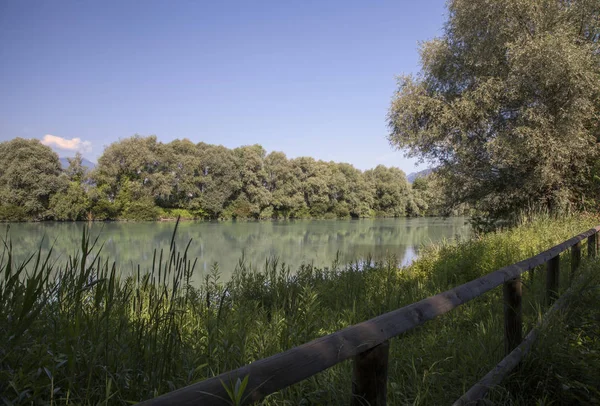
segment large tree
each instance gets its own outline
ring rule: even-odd
[[[406,209],[409,202],[410,187],[403,171],[398,168],[392,167],[387,167],[379,165],[375,168],[365,172],[365,176],[368,182],[372,185],[375,194],[373,207],[377,216],[390,217],[400,217],[406,215]]]
[[[271,194],[271,204],[276,218],[282,217],[283,218],[296,217],[300,213],[307,210],[303,192],[301,188],[301,182],[298,176],[294,172],[294,168],[291,161],[281,152],[272,152],[265,157],[265,169],[267,173],[267,188]]]
[[[271,204],[271,194],[267,186],[267,174],[264,163],[266,152],[262,146],[258,145],[251,146],[243,146],[233,150],[237,164],[236,170],[241,182],[241,187],[231,207],[232,213],[235,217],[251,217],[256,218],[260,216],[261,211]]]
[[[165,148],[162,143],[158,142],[156,136],[144,137],[138,135],[128,138],[122,139],[109,145],[99,159],[98,164],[91,175],[98,186],[107,186],[107,191],[111,198],[115,198],[125,181],[130,181],[141,184],[145,193],[149,196],[158,196],[168,194],[171,190],[169,183],[164,181],[164,175],[169,176],[168,167],[168,161],[164,155]]]
[[[422,71],[418,76],[402,76],[389,112],[390,142],[400,148],[407,148],[410,154],[432,163],[438,167],[437,173],[448,183],[446,201],[455,204],[467,202],[491,218],[508,218],[527,206],[558,210],[585,202],[588,197],[597,197],[598,191],[592,182],[594,165],[598,157],[598,140],[600,136],[600,3],[596,0],[561,1],[555,0],[526,1],[450,0],[449,17],[442,37],[424,43],[421,50]]]
[[[62,171],[59,157],[48,147],[41,144],[39,140],[16,138],[10,141],[0,143],[0,207],[3,207],[2,212],[6,214],[16,210],[21,212],[29,218],[34,218],[38,219],[44,217],[48,208],[50,197],[65,185],[67,179],[60,177]],[[9,215],[5,217],[13,219]]]
[[[224,210],[234,197],[239,194],[242,187],[241,177],[239,173],[236,169],[238,165],[237,158],[233,151],[223,146],[206,144],[201,142],[197,144],[199,155],[199,161],[201,165],[201,173],[197,185],[199,193],[198,205],[208,213],[211,218],[219,218],[223,216]]]

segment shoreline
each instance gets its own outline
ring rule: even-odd
[[[352,221],[364,220],[397,219],[439,218],[447,219],[463,217],[467,218],[470,216],[460,215],[447,216],[440,215],[436,216],[412,216],[390,217],[352,217],[330,218],[319,217],[299,218],[275,218],[263,219],[243,218],[221,219],[191,218],[181,217],[178,221],[187,222],[217,222],[221,223],[234,222],[245,222],[243,223],[256,222],[289,221],[323,221],[354,220]],[[32,220],[12,221],[0,220],[0,224],[35,223],[153,223],[176,222],[179,218],[170,217],[166,218],[161,218],[154,220],[136,220],[124,219],[102,220]]]

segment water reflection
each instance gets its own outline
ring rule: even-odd
[[[219,264],[224,280],[229,276],[243,254],[248,264],[260,266],[270,257],[277,257],[294,269],[302,263],[312,263],[317,266],[330,266],[338,254],[340,263],[359,261],[370,255],[374,260],[384,259],[387,255],[395,255],[400,265],[406,265],[415,258],[421,245],[445,239],[469,236],[469,230],[464,218],[415,218],[411,219],[318,220],[255,222],[181,222],[175,242],[182,248],[192,239],[189,252],[192,258],[198,258],[197,269],[198,276],[207,271],[216,260]],[[175,223],[91,223],[91,236],[99,235],[99,241],[103,243],[103,257],[107,255],[114,260],[122,273],[128,273],[139,264],[142,270],[151,267],[154,248],[168,248]],[[41,245],[44,251],[54,246],[54,256],[59,262],[76,253],[81,241],[82,230],[86,223],[18,223],[10,225],[10,234],[17,259],[22,259],[33,252]]]

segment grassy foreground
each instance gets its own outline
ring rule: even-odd
[[[337,265],[325,270],[304,266],[294,272],[276,260],[268,261],[261,270],[249,269],[241,260],[230,282],[220,282],[218,266],[202,281],[193,281],[194,260],[187,257],[186,247],[171,246],[156,252],[154,266],[149,270],[140,269],[134,277],[120,278],[117,265],[102,257],[101,245],[83,236],[80,256],[55,264],[37,254],[24,264],[13,263],[8,240],[0,257],[0,399],[6,404],[130,404],[210,377],[440,292],[546,249],[599,223],[598,218],[581,216],[557,220],[543,218],[507,231],[457,243],[441,244],[424,249],[420,258],[407,268],[397,269],[393,257],[384,263]],[[390,342],[389,404],[446,404],[454,401],[503,357],[502,290],[498,289]],[[582,288],[580,305],[586,310],[553,325],[524,367],[491,395],[498,403],[523,404],[597,400],[600,378],[594,375],[582,377],[592,361],[599,365],[598,320],[600,297],[597,277]],[[351,362],[346,362],[267,398],[264,404],[348,404],[351,390]],[[543,312],[544,273],[536,271],[524,278],[524,322],[528,331]],[[561,287],[568,286],[568,272],[562,272]],[[561,261],[561,269],[568,269],[568,254]],[[596,264],[584,263],[583,270],[591,271]],[[530,392],[527,398],[520,393],[524,390]]]

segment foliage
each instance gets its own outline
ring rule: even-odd
[[[13,213],[5,218],[16,216],[20,218],[22,209],[30,219],[42,219],[49,205],[50,197],[65,185],[65,179],[61,178],[61,166],[58,156],[48,147],[41,144],[39,140],[28,140],[20,138],[16,138],[12,140],[0,143],[0,205],[5,213]],[[15,206],[21,209],[14,210]]]
[[[421,50],[422,72],[417,76],[401,76],[389,113],[390,141],[395,146],[409,149],[411,155],[432,162],[448,187],[444,188],[448,206],[467,202],[485,217],[513,220],[516,213],[523,209],[532,207],[564,212],[574,208],[585,209],[596,206],[600,193],[595,177],[598,158],[600,99],[600,11],[596,2],[587,0],[569,1],[544,0],[540,2],[513,0],[498,2],[483,0],[454,0],[449,2],[449,16],[442,37],[424,43]]]
[[[276,353],[452,287],[536,253],[581,232],[597,222],[597,218],[574,217],[560,220],[540,219],[506,232],[491,233],[472,240],[429,247],[409,268],[397,269],[395,259],[376,264],[370,262],[320,269],[307,265],[293,271],[275,259],[268,261],[261,271],[250,267],[241,259],[230,281],[222,281],[218,264],[200,278],[186,250],[180,250],[173,241],[165,251],[155,251],[155,266],[120,275],[118,264],[113,264],[84,234],[79,256],[59,264],[36,257],[23,264],[13,262],[8,241],[0,258],[0,360],[0,396],[6,404],[72,403],[77,404],[126,404],[156,396]],[[388,396],[389,404],[442,404],[458,397],[502,358],[502,292],[494,291],[391,341]],[[346,361],[314,377],[268,397],[263,404],[349,404],[352,366]],[[536,321],[544,290],[544,276],[538,271],[527,277],[523,307],[525,324],[529,327]],[[573,385],[584,361],[593,356],[582,352],[577,367],[566,364],[560,374],[569,380],[552,381]],[[227,384],[233,403],[243,397],[244,380]],[[597,389],[598,382],[590,375],[587,386]],[[568,272],[563,272],[561,286],[567,286]],[[541,353],[547,363],[553,362],[554,356]],[[568,255],[560,266],[568,268]]]
[[[400,170],[396,168],[387,168],[381,164],[372,170],[366,171],[365,175],[373,185],[375,190],[375,203],[373,208],[379,216],[390,217],[397,217],[404,216],[407,205],[409,201],[409,187],[407,182],[401,182],[400,180],[405,179],[405,174]]]
[[[90,208],[90,201],[82,185],[76,181],[71,181],[65,191],[61,191],[51,196],[49,207],[49,213],[52,218],[62,221],[68,220],[73,221],[86,219]]]
[[[160,210],[154,203],[151,199],[142,199],[144,200],[135,201],[128,203],[123,210],[122,217],[125,219],[136,221],[153,221],[158,219],[160,215]]]
[[[45,183],[42,196],[34,211],[27,210],[24,219],[38,218],[41,213],[57,220],[89,219],[100,220],[144,220],[178,217],[174,213],[182,214],[184,218],[225,219],[256,219],[397,217],[407,215],[427,215],[435,211],[427,211],[427,201],[440,193],[429,193],[413,198],[411,188],[404,173],[397,168],[388,168],[381,165],[370,171],[362,172],[349,164],[319,161],[305,157],[289,159],[281,152],[267,153],[260,145],[244,146],[233,149],[202,143],[195,144],[188,140],[175,140],[166,144],[159,142],[155,136],[144,137],[134,136],[110,144],[101,156],[95,169],[89,171],[82,164],[83,157],[79,154],[68,160],[70,166],[61,173],[59,165],[53,173],[54,179],[39,180]],[[0,182],[0,206],[22,206],[23,199],[14,198],[30,192],[34,184],[9,183],[2,190]],[[0,162],[0,174],[15,171],[5,165],[15,163],[19,148],[10,148],[8,143],[2,143],[7,159]],[[25,176],[27,169],[36,162],[31,159],[19,164],[19,171]],[[56,155],[36,141],[31,142],[36,145],[54,162]],[[6,207],[3,212],[11,211],[17,214],[2,217],[6,219],[24,217]],[[16,139],[10,143],[24,145],[30,141]]]
[[[159,208],[159,219],[165,219],[174,220],[179,218],[182,220],[191,220],[202,219],[207,215],[201,210],[197,211],[184,209],[171,209]]]
[[[13,222],[19,222],[28,220],[29,218],[28,214],[24,208],[19,206],[8,204],[10,205],[0,205],[0,221]]]
[[[96,220],[128,219],[132,220],[177,217],[168,213],[181,213],[187,218],[229,219],[310,218],[356,218],[377,216],[396,217],[405,215],[410,199],[411,189],[403,172],[396,168],[387,168],[381,165],[371,171],[362,172],[349,164],[319,161],[305,157],[289,159],[281,152],[266,153],[260,145],[244,146],[233,149],[202,143],[194,144],[188,140],[175,140],[167,144],[159,143],[155,136],[145,137],[135,136],[110,144],[99,159],[97,167],[88,173],[79,154],[69,160],[69,165],[61,178],[59,170],[55,174],[54,189],[43,197],[52,203],[50,210],[44,212],[54,219],[61,220],[85,219],[84,211]],[[25,193],[18,183],[5,188],[5,195]],[[0,205],[7,205],[15,199],[0,200]],[[25,163],[21,168],[24,172],[30,163]],[[84,200],[82,190],[88,195]],[[28,210],[26,218],[32,217]],[[47,208],[47,203],[38,208]]]
[[[115,202],[111,202],[107,197],[101,196],[96,195],[95,198],[90,195],[91,205],[91,213],[94,220],[104,221],[107,220],[115,220],[119,218],[120,208]]]
[[[77,152],[74,158],[67,158],[67,161],[69,164],[68,168],[65,171],[65,173],[69,179],[73,182],[81,183],[85,180],[87,172],[87,168],[83,164],[83,158],[80,152]]]

